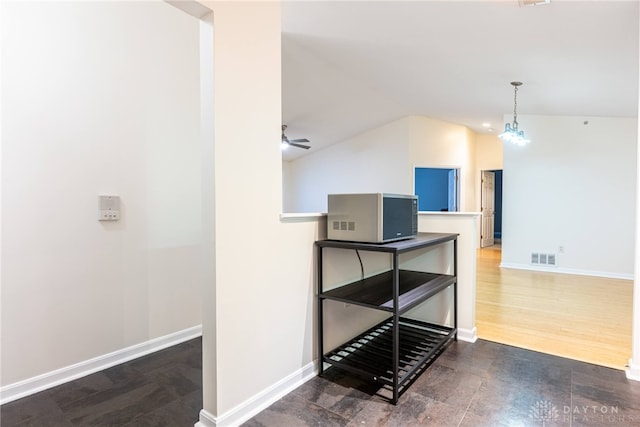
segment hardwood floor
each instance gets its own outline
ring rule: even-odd
[[[478,336],[483,339],[618,369],[623,369],[631,354],[632,299],[633,281],[500,268],[501,250],[490,247],[478,250],[477,267],[477,294],[476,311]]]

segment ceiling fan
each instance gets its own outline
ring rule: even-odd
[[[307,149],[311,148],[310,146],[302,144],[300,143],[306,143],[310,142],[309,140],[305,138],[299,139],[295,139],[289,140],[285,133],[284,133],[287,127],[287,125],[282,125],[282,144],[293,146],[298,148]]]

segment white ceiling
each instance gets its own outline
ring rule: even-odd
[[[311,140],[312,150],[289,148],[283,158],[291,159],[317,150],[406,115],[424,115],[464,125],[479,133],[487,133],[481,123],[490,122],[496,134],[503,128],[503,115],[513,113],[513,88],[509,83],[516,80],[524,82],[518,93],[518,114],[632,117],[638,114],[639,10],[637,1],[585,1],[553,0],[547,5],[520,7],[517,0],[475,1],[284,1],[282,8],[283,122],[288,125],[287,135],[290,139],[307,137]]]

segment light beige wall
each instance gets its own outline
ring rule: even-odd
[[[478,244],[480,217],[478,213],[444,213],[434,212],[419,214],[419,231],[450,233],[458,233],[458,263],[457,267],[458,299],[457,315],[458,323],[458,333],[459,339],[474,342],[477,338],[475,307],[476,297],[476,251]],[[440,304],[439,308],[445,307],[451,310],[452,306],[450,300]],[[452,258],[447,258],[448,265],[452,267]],[[438,311],[434,307],[433,311]]]
[[[214,96],[215,222],[215,281],[207,286],[208,299],[203,319],[204,341],[204,411],[225,420],[242,410],[237,408],[313,361],[313,242],[320,237],[318,222],[281,223],[280,216],[282,205],[282,163],[280,143],[281,106],[280,5],[276,2],[206,2],[213,11],[214,29]]]
[[[207,289],[211,296],[204,314],[204,411],[224,425],[242,410],[243,406],[311,363],[315,358],[314,241],[325,236],[325,220],[281,222],[279,218],[281,207],[282,169],[278,127],[273,123],[280,123],[280,11],[277,3],[212,3],[215,23],[215,127],[214,131],[215,161],[215,280]],[[327,322],[338,331],[346,329],[340,319],[355,318],[341,306],[333,308],[334,319]],[[345,281],[353,270],[335,271]],[[471,136],[455,127],[462,140],[468,141]],[[210,425],[209,418],[201,415],[201,425]],[[347,262],[338,257],[337,266]],[[250,178],[246,173],[247,169],[253,171]],[[410,167],[407,161],[404,166],[406,172]],[[258,215],[255,206],[261,206]],[[354,269],[356,263],[347,263]]]
[[[489,170],[503,170],[503,142],[496,135],[478,134],[476,136],[476,184],[476,211],[481,211],[481,179],[480,175],[482,171]]]
[[[286,162],[288,174],[284,175],[286,195],[286,212],[327,212],[327,195],[334,193],[356,193],[379,192],[410,194],[412,190],[412,173],[409,165],[408,152],[409,137],[408,132],[409,118],[402,118],[359,134],[342,142],[304,156],[294,161]]]
[[[280,9],[277,3],[210,2],[214,12],[215,98],[214,156],[215,160],[215,281],[207,287],[204,316],[204,407],[200,425],[233,425],[231,420],[264,393],[310,364],[315,358],[314,241],[325,236],[325,220],[280,222],[279,218],[282,196],[282,163],[279,141],[280,97]],[[469,168],[467,158],[472,153],[470,132],[454,126],[455,141],[462,141],[460,150],[467,154],[462,165]],[[346,329],[340,319],[355,318],[341,306],[334,308],[335,317],[327,322],[338,331]],[[403,148],[405,185],[410,189],[410,164],[407,160],[407,138],[400,143]],[[344,281],[353,271],[334,271]],[[397,132],[388,132],[393,137],[384,151],[389,151]],[[337,266],[347,262],[338,256]]]
[[[27,380],[201,324],[200,238],[202,225],[200,214],[201,193],[198,135],[198,22],[164,2],[2,2],[2,319],[2,386]],[[107,223],[97,221],[98,194],[120,194],[123,219]]]
[[[496,135],[478,134],[476,136],[476,163],[478,171],[485,170],[500,170],[503,166],[503,143]]]
[[[409,148],[409,158],[412,163],[409,167],[435,167],[460,168],[460,211],[474,211],[476,207],[476,183],[475,134],[466,127],[423,116],[410,116],[409,121]]]
[[[409,116],[365,132],[355,137],[288,163],[285,176],[286,208],[299,212],[325,212],[327,194],[345,192],[385,192],[413,194],[413,171],[415,167],[432,167],[459,168],[461,172],[461,211],[476,211],[476,183],[475,134],[466,127],[423,116]]]

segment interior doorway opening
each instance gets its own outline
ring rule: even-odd
[[[480,241],[480,246],[484,247],[500,245],[502,240],[502,193],[503,177],[502,170],[483,170],[481,173],[481,210],[482,216],[481,220]]]
[[[415,167],[414,172],[414,194],[418,196],[419,211],[456,212],[460,210],[459,205],[459,176],[460,172],[459,168],[443,168]]]

